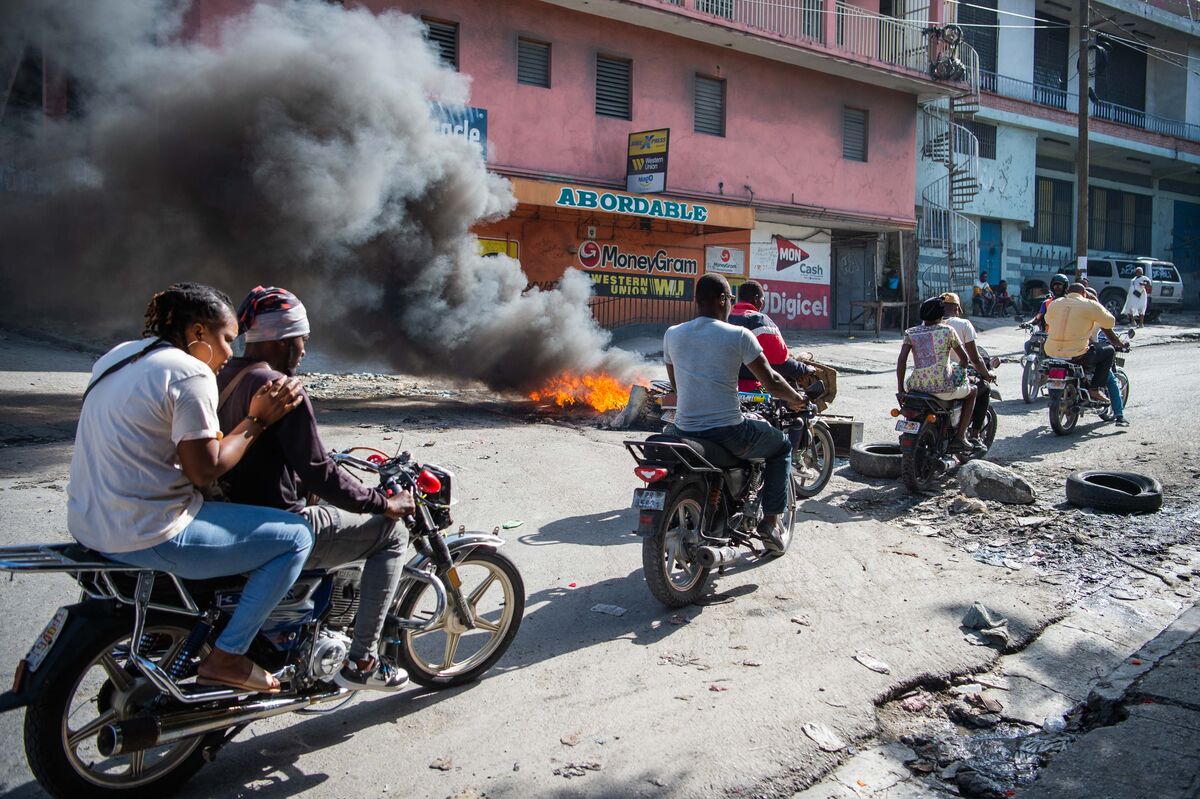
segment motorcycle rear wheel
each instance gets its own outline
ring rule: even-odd
[[[904,483],[912,493],[922,493],[930,487],[937,473],[937,464],[940,459],[938,452],[938,434],[932,427],[925,427],[918,435],[912,448],[903,448],[901,460],[901,476]]]
[[[521,624],[525,603],[525,590],[522,577],[515,564],[505,554],[480,547],[455,564],[455,569],[462,581],[461,589],[477,627],[472,630],[463,625],[449,606],[440,625],[423,632],[402,631],[399,644],[387,644],[387,654],[394,656],[413,681],[425,687],[448,688],[476,680],[495,664],[510,646]],[[403,618],[429,618],[434,611],[433,592],[426,583],[416,583],[401,598],[396,614]]]
[[[212,733],[128,754],[105,758],[96,747],[96,736],[103,725],[142,714],[143,706],[160,695],[126,663],[133,619],[119,615],[87,646],[69,656],[74,660],[61,675],[62,690],[49,690],[26,708],[24,731],[26,756],[33,775],[48,794],[57,797],[156,798],[175,793],[203,764],[203,745],[208,736],[219,740],[221,733]],[[191,631],[173,620],[150,620],[143,635],[143,654],[165,668]],[[112,703],[123,690],[145,699],[130,703],[134,713],[123,712]]]
[[[807,448],[792,450],[792,488],[796,498],[809,498],[817,496],[828,483],[835,465],[835,445],[829,428],[820,422],[813,424]]]
[[[1048,410],[1050,426],[1055,434],[1061,436],[1070,434],[1076,427],[1079,417],[1079,410],[1076,403],[1060,395],[1051,397]]]
[[[664,605],[673,608],[683,607],[693,603],[707,591],[713,570],[702,567],[690,553],[699,542],[701,521],[706,499],[698,486],[689,485],[673,493],[666,502],[657,529],[653,535],[643,539],[643,571],[650,593]]]

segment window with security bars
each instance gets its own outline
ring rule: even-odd
[[[632,119],[631,95],[632,77],[632,64],[631,60],[598,55],[596,61],[596,84],[595,109],[596,115],[624,119]]]
[[[1072,244],[1073,223],[1074,186],[1072,182],[1038,176],[1036,180],[1034,225],[1022,231],[1022,240],[1027,242],[1068,247]]]
[[[435,45],[444,64],[456,70],[459,66],[458,59],[458,37],[459,27],[457,23],[421,18],[426,30],[426,38]]]
[[[981,84],[982,89],[990,91],[996,90],[999,15],[997,9],[996,0],[975,0],[971,3],[963,3],[958,6],[958,24],[962,27],[964,40],[978,53]]]
[[[867,138],[868,134],[868,114],[866,110],[847,107],[843,107],[843,159],[848,160],[866,162],[868,158]]]
[[[547,43],[523,38],[518,38],[517,67],[517,81],[522,84],[550,88],[550,69],[551,45]]]
[[[978,142],[980,158],[992,160],[996,160],[997,132],[996,126],[980,122],[970,121],[961,124],[974,135]],[[960,144],[962,138],[955,136],[955,151],[960,154],[964,154],[965,143]]]
[[[725,136],[725,80],[696,75],[694,93],[694,132],[721,137]]]
[[[696,9],[701,12],[720,16],[729,19],[733,19],[733,0],[696,0]]]
[[[1150,251],[1151,239],[1152,196],[1103,188],[1092,188],[1089,193],[1089,247],[1093,249],[1132,254],[1143,254]]]

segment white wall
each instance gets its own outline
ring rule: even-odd
[[[1031,131],[998,125],[996,159],[979,159],[982,189],[965,209],[965,213],[986,217],[1031,222],[1034,214],[1034,180],[1037,134]]]
[[[1189,61],[1189,70],[1187,74],[1187,100],[1185,121],[1195,124],[1200,124],[1200,45],[1192,45],[1189,50],[1191,57]]]
[[[1033,28],[1001,27],[998,34],[997,70],[999,74],[1029,82],[1033,81],[1034,43],[1034,32]],[[1004,11],[1034,17],[1035,7],[1035,0],[1005,0],[998,6]],[[1033,20],[1026,20],[1000,13],[998,22],[1002,25],[1034,25]]]
[[[1146,112],[1169,119],[1182,119],[1188,106],[1189,82],[1189,72],[1182,67],[1169,63],[1162,59],[1147,56],[1146,90]],[[1183,52],[1187,50],[1187,40],[1171,38],[1161,39],[1155,45]]]

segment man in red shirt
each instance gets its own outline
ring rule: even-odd
[[[749,329],[756,337],[768,362],[776,372],[789,381],[793,381],[810,373],[812,369],[791,357],[778,327],[762,310],[765,300],[765,294],[762,285],[756,281],[751,280],[743,283],[737,289],[737,302],[731,310],[728,323]],[[738,391],[759,391],[760,383],[744,365],[739,374]]]

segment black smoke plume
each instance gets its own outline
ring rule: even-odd
[[[160,0],[7,0],[0,5],[0,76],[6,77],[22,53],[40,52],[70,86],[73,107],[64,115],[8,113],[0,121],[0,162],[25,183],[21,192],[0,192],[0,312],[17,321],[70,321],[103,335],[135,329],[150,293],[176,280],[208,281],[238,298],[256,283],[282,285],[296,292],[310,309],[316,342],[357,358],[382,358],[406,373],[482,381],[497,389],[525,389],[563,371],[605,371],[627,377],[635,366],[627,354],[605,349],[609,338],[590,317],[586,276],[570,272],[555,291],[530,290],[517,262],[504,257],[481,257],[469,228],[480,220],[502,217],[515,206],[508,181],[487,172],[475,144],[440,133],[431,120],[430,100],[466,105],[470,80],[440,64],[417,19],[394,12],[378,14],[318,0],[261,0],[236,17],[198,27],[187,3]]]

